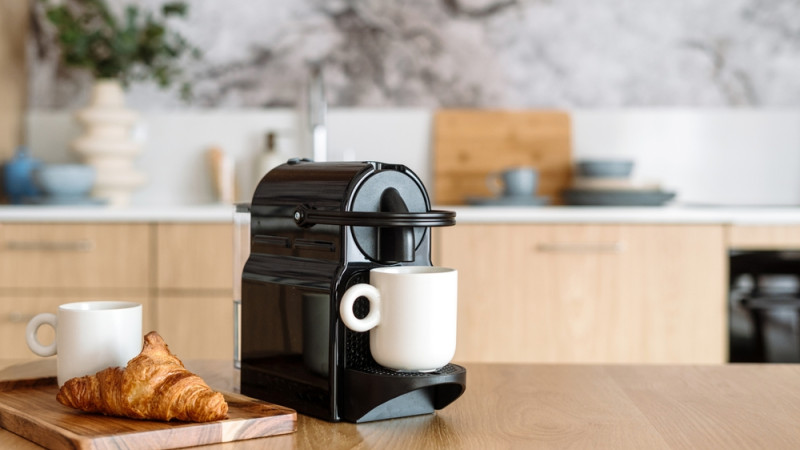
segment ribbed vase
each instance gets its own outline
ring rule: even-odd
[[[125,94],[119,81],[112,79],[99,79],[94,84],[89,105],[76,113],[76,117],[84,128],[83,134],[72,142],[72,149],[81,155],[86,163],[94,167],[96,171],[96,180],[91,196],[107,200],[110,206],[123,207],[128,205],[133,191],[145,182],[145,175],[134,168],[134,160],[141,150],[140,146],[133,140],[131,131],[138,118],[138,113],[125,107]]]

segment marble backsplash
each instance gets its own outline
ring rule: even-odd
[[[196,97],[192,104],[183,104],[173,92],[163,92],[148,83],[132,86],[128,102],[137,109],[153,109],[293,107],[301,101],[309,61],[324,62],[328,101],[334,107],[503,107],[518,108],[741,107],[800,107],[800,2],[791,0],[410,0],[401,2],[385,0],[228,0],[189,0],[190,20],[174,24],[205,53],[202,60],[185,65],[194,82]],[[85,104],[90,79],[60,67],[40,10],[34,16],[29,49],[29,106],[33,109],[69,109]],[[139,0],[138,4],[155,8],[163,0]],[[119,11],[130,0],[107,0]]]

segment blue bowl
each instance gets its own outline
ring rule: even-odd
[[[46,164],[36,168],[33,172],[33,179],[37,186],[42,190],[44,194],[53,197],[83,197],[88,195],[94,184],[96,176],[95,170],[92,166],[77,164]]]
[[[577,162],[576,167],[578,174],[583,177],[594,178],[626,178],[630,175],[634,165],[634,160],[618,159],[599,159],[595,160],[582,160]]]

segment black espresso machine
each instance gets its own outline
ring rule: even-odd
[[[368,282],[371,268],[401,265],[431,266],[431,227],[455,225],[455,212],[432,211],[427,193],[420,179],[405,166],[375,162],[313,162],[303,159],[294,159],[268,172],[255,189],[250,209],[250,253],[242,274],[241,335],[241,390],[243,394],[293,408],[301,413],[332,421],[363,422],[431,413],[448,405],[465,391],[466,371],[461,365],[449,364],[433,372],[401,372],[382,367],[375,362],[370,353],[368,332],[355,332],[344,326],[338,315],[340,299],[349,286]],[[367,314],[369,306],[365,298],[356,300],[354,311],[359,319]]]

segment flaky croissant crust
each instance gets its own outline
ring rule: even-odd
[[[172,419],[195,422],[206,422],[224,419],[229,409],[222,394],[214,391],[198,376],[186,370],[181,361],[171,353],[163,339],[155,331],[145,335],[143,351],[128,362],[126,368],[113,367],[88,376],[70,379],[62,386],[57,395],[57,400],[64,405],[87,412],[141,419],[151,419],[167,421]]]

